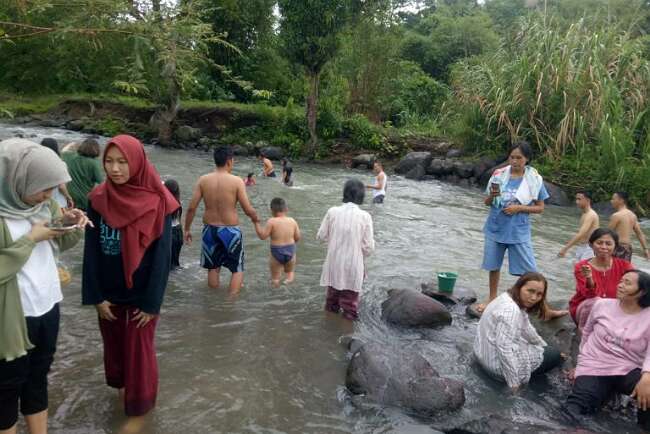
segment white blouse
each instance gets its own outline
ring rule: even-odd
[[[494,376],[505,379],[509,387],[515,387],[528,382],[532,372],[541,365],[546,344],[529,321],[528,314],[515,303],[508,292],[499,296],[487,306],[479,322],[474,345],[474,353],[481,366]]]
[[[371,254],[375,246],[373,231],[373,223],[370,214],[360,209],[356,204],[348,202],[340,206],[330,208],[322,221],[317,237],[321,241],[327,242],[328,246],[327,256],[323,266],[320,284],[322,286],[330,286],[339,290],[351,290],[360,293],[365,275],[364,257]]]
[[[50,311],[53,307],[63,299],[58,272],[52,245],[49,241],[41,241],[36,243],[30,256],[17,275],[17,279],[24,316],[29,317],[39,317]],[[17,240],[31,231],[32,225],[27,219],[4,219],[13,240]]]

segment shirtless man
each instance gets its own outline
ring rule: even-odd
[[[594,230],[600,226],[598,214],[591,208],[592,200],[590,193],[583,191],[578,191],[575,196],[575,201],[577,206],[582,212],[579,229],[575,236],[562,248],[558,254],[559,257],[564,257],[571,247],[576,246],[575,255],[576,262],[586,259],[590,259],[594,257],[593,250],[588,242],[589,238]]]
[[[614,254],[614,256],[631,262],[632,252],[631,237],[633,231],[635,233],[640,243],[646,258],[650,260],[650,253],[648,250],[645,236],[640,227],[638,219],[634,212],[627,208],[628,202],[628,194],[625,192],[617,192],[612,195],[611,203],[615,210],[610,219],[608,227],[616,232],[619,237],[619,244]]]
[[[373,165],[373,171],[376,176],[376,180],[375,184],[366,185],[366,188],[373,190],[373,203],[378,204],[383,203],[386,193],[387,179],[385,172],[384,172],[382,163],[379,161],[375,161]]]
[[[276,177],[273,164],[270,159],[266,158],[266,156],[262,153],[260,153],[259,158],[261,162],[262,160],[263,166],[263,174],[265,177],[269,177],[274,178]]]
[[[231,271],[230,292],[232,296],[237,294],[243,282],[244,261],[243,238],[240,228],[236,204],[240,204],[245,214],[255,223],[259,222],[256,211],[251,205],[247,196],[243,180],[237,176],[231,174],[234,162],[232,148],[225,146],[214,149],[215,171],[200,177],[194,188],[185,221],[184,237],[187,244],[192,243],[191,226],[198,206],[202,199],[205,206],[203,218],[201,266],[208,269],[208,284],[210,288],[218,288],[220,279],[220,269],[223,265]]]

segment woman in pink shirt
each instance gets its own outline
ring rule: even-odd
[[[623,276],[617,286],[617,299],[599,299],[594,304],[583,331],[573,389],[567,400],[566,410],[574,417],[583,414],[595,413],[616,393],[630,394],[637,400],[638,412],[638,423],[646,430],[650,430],[650,370],[650,302],[650,274],[636,270],[629,270]]]
[[[633,265],[623,259],[615,258],[613,255],[618,245],[618,235],[610,229],[599,228],[594,231],[588,241],[594,252],[594,258],[580,261],[575,265],[574,272],[576,283],[576,292],[569,302],[569,312],[580,330],[584,327],[594,302],[600,298],[616,298],[617,288],[623,274],[627,271],[633,269]]]

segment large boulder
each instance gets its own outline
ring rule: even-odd
[[[252,147],[251,147],[244,145],[234,145],[232,148],[235,156],[248,156],[252,154]]]
[[[467,179],[473,176],[474,172],[474,168],[472,164],[467,162],[459,161],[455,161],[453,164],[453,169],[454,173],[458,175],[462,179]]]
[[[360,166],[365,166],[369,169],[373,169],[372,168],[376,159],[376,154],[362,154],[354,157],[351,162],[351,167],[356,168]]]
[[[182,142],[194,142],[198,140],[202,135],[201,129],[192,127],[187,125],[182,125],[175,130],[174,134],[177,141]]]
[[[569,206],[573,204],[564,190],[558,186],[550,182],[544,181],[544,184],[550,196],[546,203],[559,206]]]
[[[478,298],[476,292],[471,289],[457,286],[454,289],[452,293],[444,292],[439,291],[437,281],[433,281],[433,282],[421,284],[422,292],[423,294],[432,298],[446,305],[455,305],[459,304],[464,305],[468,305],[476,302]]]
[[[382,304],[382,318],[387,322],[396,325],[410,327],[430,327],[443,326],[451,324],[452,318],[450,313],[443,304],[417,291],[406,289],[393,289],[388,291],[389,297]]]
[[[456,380],[440,377],[438,373],[425,358],[418,354],[408,351],[391,351],[383,345],[377,344],[365,344],[354,353],[349,364],[346,377],[346,385],[353,394],[364,394],[370,399],[381,404],[403,408],[421,415],[431,415],[444,410],[456,410],[464,405],[465,399],[463,383]]]
[[[461,156],[462,156],[462,151],[461,149],[453,148],[455,149],[450,149],[446,154],[446,158],[457,158]]]
[[[423,180],[426,174],[426,171],[424,166],[418,165],[414,167],[404,175],[407,179],[418,180]]]
[[[405,174],[409,172],[418,165],[424,168],[428,167],[432,159],[432,154],[429,152],[410,152],[399,162],[395,168],[395,172],[398,174]]]
[[[260,153],[264,155],[267,158],[271,160],[281,160],[284,156],[284,152],[281,148],[272,146],[268,146],[260,149]]]
[[[443,162],[444,160],[440,158],[434,158],[426,168],[426,172],[428,175],[439,176],[443,175],[442,171],[443,169]]]

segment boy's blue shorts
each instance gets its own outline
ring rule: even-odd
[[[486,237],[485,239],[482,269],[490,271],[496,271],[501,269],[506,249],[508,251],[509,273],[517,276],[525,274],[526,272],[537,271],[536,262],[535,260],[531,241],[514,244],[507,244],[501,243],[491,240]]]

